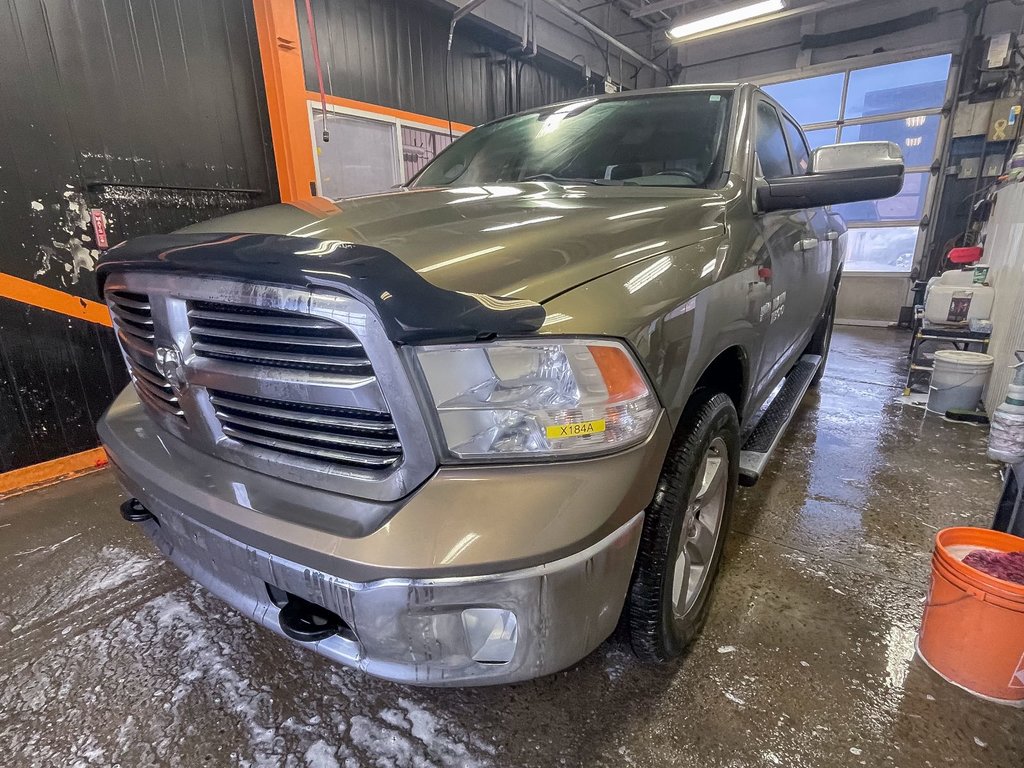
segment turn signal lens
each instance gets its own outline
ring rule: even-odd
[[[650,434],[660,406],[629,350],[617,341],[546,338],[526,341],[501,341],[484,344],[418,347],[417,357],[439,416],[448,450],[454,457],[466,459],[514,457],[577,456],[610,451],[640,442]]]
[[[602,376],[608,391],[609,402],[617,402],[634,399],[643,396],[647,388],[646,383],[630,358],[624,350],[618,347],[608,346],[588,345],[588,349],[592,356]]]

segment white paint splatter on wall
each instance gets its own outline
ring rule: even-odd
[[[93,241],[89,233],[91,225],[88,205],[83,195],[67,184],[68,189],[62,193],[63,201],[54,207],[60,211],[62,219],[57,229],[67,237],[53,237],[50,245],[38,244],[37,248],[40,265],[34,274],[37,278],[54,272],[63,285],[75,285],[80,281],[82,272],[93,272],[101,251],[86,244]],[[47,207],[40,201],[31,201],[30,206],[33,212],[41,212]]]

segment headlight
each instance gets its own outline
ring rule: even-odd
[[[502,458],[582,455],[609,451],[642,441],[649,435],[660,406],[628,349],[613,340],[550,339],[522,341],[500,341],[484,344],[420,347],[416,353],[439,417],[449,451],[458,458]]]

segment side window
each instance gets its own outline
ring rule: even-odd
[[[758,101],[756,115],[756,151],[764,178],[774,178],[788,176],[793,174],[789,153],[778,113],[775,108],[766,102]]]
[[[789,143],[791,156],[794,172],[798,175],[802,175],[808,172],[810,165],[810,159],[808,147],[801,131],[793,122],[785,118],[783,120],[784,129]]]

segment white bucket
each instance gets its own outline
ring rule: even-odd
[[[982,353],[954,350],[939,350],[935,354],[927,407],[928,411],[943,414],[952,409],[962,409],[973,410],[977,408],[994,363],[994,358],[990,355]]]

